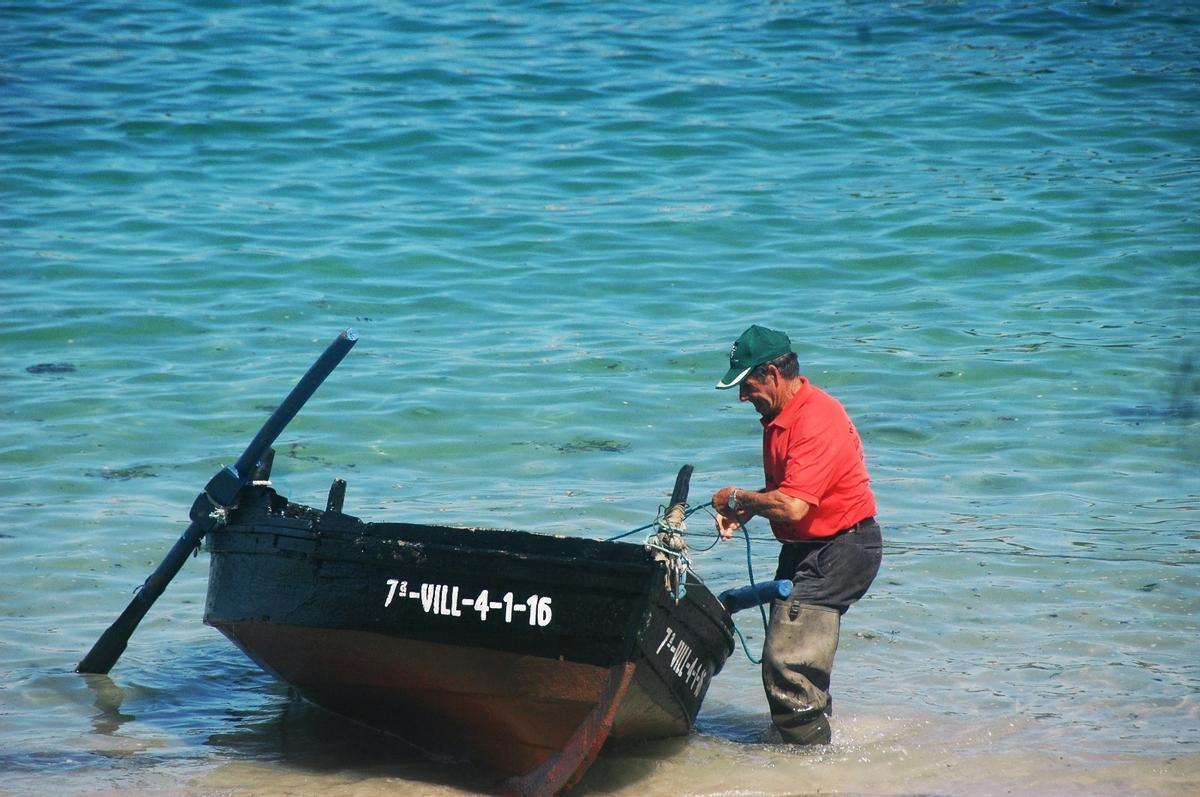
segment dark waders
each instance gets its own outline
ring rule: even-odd
[[[841,614],[866,593],[879,569],[882,551],[881,531],[873,519],[868,519],[830,539],[812,542],[784,543],[775,578],[791,578],[794,590],[788,599],[774,601],[762,659],[762,676],[772,720],[784,741],[797,744],[828,744],[832,736],[826,716],[831,712],[830,684],[833,662],[838,645]]]

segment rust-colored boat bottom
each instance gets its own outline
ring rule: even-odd
[[[368,632],[318,629],[261,622],[212,623],[258,664],[320,706],[403,739],[433,754],[467,756],[504,777],[507,791],[528,796],[554,794],[575,784],[594,760],[613,728],[636,671],[633,661],[605,667],[490,650],[403,639]],[[688,719],[680,716],[678,726],[660,730],[656,735],[688,732]],[[646,696],[639,693],[626,709],[642,703]],[[635,715],[625,725],[638,731]]]

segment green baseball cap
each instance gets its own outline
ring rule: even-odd
[[[790,339],[785,333],[773,330],[756,325],[752,325],[735,341],[730,351],[730,367],[722,380],[715,385],[717,389],[731,388],[740,384],[754,368],[792,351]]]

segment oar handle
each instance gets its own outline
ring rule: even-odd
[[[354,345],[359,336],[352,330],[346,330],[331,344],[310,368],[263,426],[234,466],[227,466],[214,475],[202,493],[198,495],[190,511],[191,523],[156,569],[146,580],[117,620],[104,632],[76,668],[76,672],[102,674],[109,672],[126,648],[129,639],[144,616],[204,537],[218,523],[213,511],[231,505],[280,433]]]
[[[346,329],[336,338],[309,369],[264,425],[237,461],[234,467],[243,483],[261,461],[278,436],[327,377],[338,365],[358,340],[358,333],[352,329]]]
[[[268,419],[237,461],[234,466],[227,466],[212,477],[204,490],[216,508],[230,505],[239,491],[247,482],[281,432],[295,416],[324,380],[341,361],[358,340],[357,331],[349,329],[342,332],[327,348]]]

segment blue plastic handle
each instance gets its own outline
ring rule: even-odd
[[[720,593],[718,599],[730,614],[774,600],[787,598],[792,593],[793,583],[789,580],[782,579],[729,589]]]

